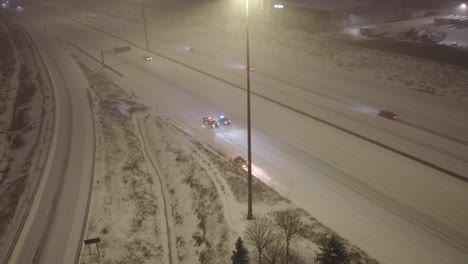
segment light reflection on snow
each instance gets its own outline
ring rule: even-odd
[[[348,27],[343,30],[344,33],[354,36],[360,36],[359,32],[359,28],[357,27]]]
[[[181,45],[181,48],[186,51],[196,52],[197,50],[196,48],[191,46],[185,45]]]
[[[268,185],[270,185],[272,182],[272,180],[270,176],[261,168],[257,166],[253,163],[252,164],[252,175],[259,179],[260,180]]]
[[[236,125],[230,124],[232,125],[220,125],[219,129],[216,130],[216,136],[224,140],[226,139],[226,137],[230,138],[234,138],[238,139],[246,137],[245,136],[246,131],[245,129],[237,128]]]
[[[117,108],[118,108],[119,111],[122,115],[129,116],[129,112],[127,111],[132,107],[128,106],[125,102],[120,102]]]
[[[245,146],[238,143],[240,139],[244,139],[246,133],[245,129],[238,129],[229,125],[227,126],[220,126],[220,128],[216,129],[214,133],[215,137],[226,143],[230,146],[237,145],[243,149],[245,149]],[[269,185],[272,183],[272,179],[264,169],[255,164],[255,160],[253,157],[252,168],[252,175],[254,176],[263,182]],[[240,156],[247,159],[246,153],[242,154],[238,153],[227,153],[227,155],[231,157]]]
[[[351,106],[353,109],[359,112],[371,114],[376,114],[380,111],[379,110],[369,106],[361,105],[356,104],[356,105]]]
[[[229,66],[236,69],[244,70],[246,67],[247,66],[241,63],[236,63],[232,62],[227,64],[229,65]]]

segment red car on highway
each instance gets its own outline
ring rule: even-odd
[[[397,120],[397,114],[394,113],[390,111],[382,110],[380,111],[379,111],[378,115],[392,120]]]

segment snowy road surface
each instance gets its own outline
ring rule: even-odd
[[[468,193],[467,183],[308,117],[300,112],[323,119],[452,171],[468,178],[468,145],[448,139],[452,137],[468,142],[467,105],[397,87],[385,82],[319,67],[304,56],[284,48],[253,43],[252,63],[257,69],[252,77],[252,88],[255,93],[271,100],[256,96],[252,97],[253,143],[253,163],[261,170],[257,175],[296,204],[380,261],[387,263],[464,263],[468,257]],[[153,51],[172,60],[155,55],[152,62],[143,61],[143,56],[149,53],[133,45],[131,52],[106,56],[106,62],[125,75],[119,81],[145,102],[158,107],[172,119],[196,136],[233,155],[242,153],[246,150],[245,127],[245,91],[239,88],[245,86],[243,64],[243,42],[231,43],[206,38],[185,32],[168,32],[150,33],[150,46]],[[101,51],[129,44],[118,37],[144,47],[143,31],[140,24],[101,15],[92,18],[84,16],[82,11],[47,4],[47,8],[33,7],[23,13],[47,25],[47,32],[63,42],[69,41],[99,58]],[[200,128],[200,117],[220,113],[228,114],[234,122],[233,127],[210,130]],[[404,122],[393,122],[375,115],[380,108],[396,111]],[[198,47],[198,52],[187,52],[184,48],[188,45]],[[181,36],[185,36],[191,43],[184,43]],[[272,101],[280,101],[287,108]],[[125,27],[118,27],[119,23],[125,23]]]
[[[73,263],[77,256],[87,212],[87,205],[92,179],[94,159],[94,127],[92,114],[87,92],[87,80],[81,75],[78,65],[69,57],[52,36],[44,32],[42,26],[37,25],[30,17],[22,16],[22,21],[42,54],[52,80],[55,91],[57,116],[51,153],[44,176],[37,193],[27,220],[8,263]]]

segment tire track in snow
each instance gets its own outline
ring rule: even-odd
[[[400,134],[395,132],[389,128],[380,127],[370,123],[364,122],[362,120],[342,112],[334,110],[332,108],[315,103],[309,100],[303,99],[303,97],[293,95],[273,86],[268,86],[268,88],[273,89],[279,93],[293,98],[297,100],[301,100],[310,105],[323,109],[340,117],[343,117],[347,119],[352,120],[364,126],[364,125],[371,128],[385,132],[401,140],[408,141],[442,154],[462,162],[468,162],[466,158],[462,156],[442,149],[436,146],[431,145],[414,138],[405,137]],[[354,109],[354,105],[348,102],[320,92],[308,89],[302,86],[288,82],[267,74],[255,72],[256,74],[280,83],[287,85],[290,87],[295,88],[308,94],[313,94],[319,97],[323,97],[331,101],[334,101],[346,107],[348,107],[352,110]],[[418,125],[399,119],[395,121],[403,125],[410,126],[416,129],[421,130],[430,134],[444,138],[453,142],[463,144],[468,146],[468,142],[462,140]],[[257,80],[258,83],[262,84],[262,82]]]
[[[309,89],[300,85],[281,79],[272,75],[261,72],[255,72],[256,74],[264,77],[278,82],[308,93],[314,94],[317,96],[323,97],[328,99],[342,104],[353,109],[354,105],[346,101],[336,97],[328,95],[328,94],[314,90]],[[463,140],[422,126],[416,124],[409,121],[404,121],[399,119],[395,121],[400,123],[428,133],[433,135],[438,136],[450,141],[468,146],[468,141]],[[338,112],[321,106],[319,107],[324,108],[335,113],[335,114],[339,114]],[[443,152],[448,155],[450,154]],[[347,118],[351,117],[345,116]],[[459,159],[461,158],[453,157]]]
[[[439,132],[434,130],[429,129],[412,122],[400,119],[398,119],[397,122],[399,122],[405,125],[421,130],[446,139],[463,145],[468,146],[468,141],[461,139],[445,134]]]
[[[353,107],[353,105],[339,98],[331,96],[321,92],[313,90],[308,89],[299,85],[291,83],[291,82],[284,80],[278,78],[268,74],[256,71],[255,73],[265,77],[293,87],[306,92],[315,94],[315,95],[323,97],[336,102],[344,104],[344,105]],[[463,140],[440,132],[424,127],[408,121],[404,121],[400,119],[398,121],[402,124],[412,127],[416,129],[424,131],[433,135],[438,136],[450,141],[468,146],[468,141]],[[200,54],[211,59],[220,61],[220,59],[207,53],[197,52]],[[157,39],[157,41],[163,42],[172,45],[177,46],[177,44],[166,41],[162,39]],[[122,17],[119,17],[120,19],[127,20],[134,22],[133,20]],[[460,159],[459,157],[451,156],[456,159]],[[446,152],[442,152],[445,154],[450,155]],[[103,14],[104,15],[112,16],[113,15]],[[164,47],[160,47],[160,48],[168,49]],[[160,54],[157,55],[161,56]]]
[[[168,194],[167,186],[165,180],[161,176],[160,172],[160,168],[153,162],[146,147],[147,141],[144,133],[141,127],[141,122],[138,118],[137,121],[138,134],[137,136],[139,141],[140,147],[145,158],[149,163],[155,174],[159,180],[164,207],[164,213],[166,225],[168,255],[169,263],[172,264],[178,263],[177,256],[173,256],[177,251],[174,241],[175,241],[173,233],[171,231],[173,227],[173,222],[171,218],[168,213],[168,207],[170,207],[166,199]]]
[[[235,230],[237,236],[242,235],[244,228],[245,223],[241,222],[241,217],[236,216],[236,213],[243,210],[238,208],[243,206],[237,203],[234,195],[226,180],[223,177],[218,169],[216,164],[214,164],[216,169],[214,171],[209,165],[211,162],[209,158],[204,152],[198,149],[194,149],[194,157],[198,162],[201,167],[204,168],[208,175],[212,181],[216,189],[222,203],[223,207],[223,213],[230,230]],[[208,146],[204,145],[204,147],[211,148]],[[232,209],[237,208],[234,210]]]
[[[418,208],[413,207],[410,205],[387,194],[378,191],[376,188],[364,181],[354,177],[350,177],[345,167],[343,167],[333,161],[309,148],[301,145],[299,143],[287,140],[293,145],[302,151],[304,156],[312,157],[312,159],[318,159],[335,168],[340,173],[336,173],[333,175],[327,174],[328,178],[348,189],[380,206],[388,211],[401,216],[417,226],[428,231],[428,232],[444,241],[448,244],[468,253],[468,237],[462,234],[457,230],[451,226],[429,215]]]

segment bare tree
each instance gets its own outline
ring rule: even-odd
[[[259,264],[263,263],[262,262],[262,255],[263,251],[267,245],[271,242],[273,234],[274,229],[274,225],[273,221],[268,218],[264,216],[263,217],[255,218],[249,222],[245,234],[246,242],[256,248],[258,255],[258,260]]]
[[[282,211],[275,213],[274,217],[277,225],[278,225],[281,232],[284,236],[286,244],[286,264],[290,263],[289,262],[289,258],[290,254],[289,249],[290,249],[290,245],[293,240],[300,231],[303,225],[299,215],[294,209],[287,209],[289,210]]]
[[[284,263],[283,259],[284,260],[286,256],[285,253],[285,246],[284,242],[280,233],[274,232],[274,233],[271,238],[273,238],[271,240],[266,246],[263,253],[264,258],[264,262],[267,264],[279,264]]]
[[[298,253],[294,251],[291,250],[289,253],[288,261],[290,261],[287,263],[294,264],[306,264],[306,262],[304,258]],[[286,261],[283,261],[283,263],[286,263]]]

